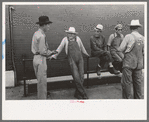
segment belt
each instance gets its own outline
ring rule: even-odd
[[[33,55],[41,55],[39,54],[41,53],[37,52]]]
[[[40,55],[46,57],[48,57],[46,55],[42,55],[38,52],[37,52],[33,55]]]

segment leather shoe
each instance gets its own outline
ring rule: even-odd
[[[109,67],[108,69],[111,74],[119,74],[120,72],[113,67]]]

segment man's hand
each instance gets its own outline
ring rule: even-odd
[[[49,61],[54,60],[55,60],[55,58],[51,56],[50,56],[46,59],[49,59]]]
[[[52,55],[59,53],[55,50],[53,50],[51,54]]]

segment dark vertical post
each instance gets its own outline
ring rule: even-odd
[[[25,69],[25,60],[23,56],[23,74],[24,86],[24,95],[26,98],[26,82]]]
[[[88,84],[89,80],[89,56],[87,59],[87,88],[89,88],[89,82]]]

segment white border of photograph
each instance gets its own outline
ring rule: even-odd
[[[6,40],[5,39],[5,6],[8,5],[62,5],[110,5],[108,4],[117,5],[131,5],[129,4],[138,5],[144,5],[144,19],[145,27],[144,25],[145,47],[145,59],[144,80],[144,99],[138,100],[132,100],[116,99],[112,100],[108,99],[92,100],[83,100],[86,101],[82,104],[83,103],[70,103],[70,100],[6,100],[5,91],[5,68],[6,56],[2,61],[2,76],[3,74],[2,81],[2,120],[146,120],[147,118],[147,2],[72,2],[19,2],[3,2],[2,5],[2,41]],[[5,44],[2,49],[5,50]],[[5,51],[4,54],[5,55]]]

